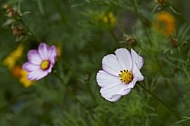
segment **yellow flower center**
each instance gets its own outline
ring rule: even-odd
[[[133,75],[131,71],[126,70],[122,70],[122,72],[121,70],[119,76],[121,81],[127,84],[130,83],[133,79]]]
[[[40,65],[40,68],[43,70],[47,70],[49,68],[50,64],[51,63],[47,60],[43,60]]]

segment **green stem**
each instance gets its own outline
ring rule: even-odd
[[[147,29],[146,26],[146,22],[145,22],[143,17],[139,12],[138,5],[136,0],[132,0],[131,4],[132,4],[134,8],[133,7],[135,14],[136,12],[137,17],[139,18],[141,23],[142,23],[142,28],[143,26],[144,32],[145,34],[148,39],[148,41],[151,45],[151,38],[148,31],[145,29]]]
[[[64,12],[63,12],[59,2],[57,1],[59,0],[54,0],[54,3],[59,14],[60,14],[62,22],[65,23],[66,21],[66,16],[65,16]]]
[[[31,31],[22,19],[20,18],[19,20],[20,22],[24,27],[27,31],[27,35],[34,39],[36,42],[40,43],[41,42]]]
[[[174,116],[178,119],[180,119],[180,117],[175,113],[173,109],[172,109],[165,103],[160,99],[153,94],[153,93],[148,90],[143,86],[141,84],[137,84],[142,88],[154,98],[158,101],[164,106],[172,113],[173,113]]]
[[[80,104],[82,104],[80,105],[84,107],[87,108],[85,104],[83,103],[76,97],[75,96],[72,92],[67,86],[64,82],[63,80],[58,74],[54,73],[54,74],[60,81],[64,86],[67,92],[71,94],[75,101],[76,101]]]
[[[119,46],[119,42],[112,28],[109,28],[110,33],[113,38],[115,43],[118,48]]]

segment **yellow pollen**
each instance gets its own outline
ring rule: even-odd
[[[127,84],[130,83],[133,79],[133,75],[131,71],[126,70],[122,70],[122,72],[121,70],[119,76],[121,81]]]
[[[47,70],[49,68],[50,64],[51,63],[47,60],[43,60],[40,65],[40,68],[43,70]]]

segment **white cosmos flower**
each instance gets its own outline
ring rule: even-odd
[[[102,69],[104,70],[101,70],[98,72],[96,77],[98,85],[101,87],[100,92],[102,96],[103,97],[107,100],[113,102],[119,100],[123,95],[127,95],[135,85],[136,82],[138,81],[142,81],[144,78],[140,71],[141,67],[142,67],[144,62],[142,57],[137,54],[132,48],[130,53],[126,48],[120,48],[115,51],[115,56],[114,54],[110,54],[105,56],[102,61]]]

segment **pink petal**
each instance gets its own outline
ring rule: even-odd
[[[44,77],[48,74],[48,72],[40,70],[34,70],[36,71],[29,72],[27,77],[28,77],[29,80],[38,80]]]
[[[34,71],[41,68],[39,67],[41,66],[33,64],[29,62],[27,62],[23,64],[22,68],[27,71],[29,72]]]
[[[130,52],[126,49],[124,48],[119,48],[121,49],[117,49],[115,52],[116,56],[117,56],[118,60],[122,67],[122,70],[125,70],[123,69],[131,71],[132,67],[132,60]]]
[[[100,70],[97,74],[96,78],[99,86],[103,87],[110,84],[111,85],[117,85],[122,82],[120,81],[119,77],[114,76],[105,72],[106,71]]]
[[[48,54],[49,46],[44,43],[41,43],[38,48],[38,51],[42,59],[45,60],[46,59],[47,61],[48,57],[49,52]]]
[[[117,57],[115,55],[111,54],[108,55],[104,57],[102,62],[103,70],[104,70],[108,73],[112,75],[118,76],[118,75],[120,72],[120,70],[123,70],[121,66],[118,61]]]
[[[51,63],[48,69],[46,70],[45,71],[49,73],[51,72],[54,65],[54,64]]]
[[[28,61],[33,64],[38,65],[40,65],[42,60],[37,50],[30,50],[28,53]]]
[[[118,91],[124,86],[121,84],[117,84],[119,85],[107,85],[101,88],[100,92],[103,98],[104,97],[106,100],[111,101],[117,101],[121,96],[122,95],[118,94]]]
[[[55,46],[51,46],[48,50],[48,59],[52,62],[50,63],[54,63],[56,58],[58,54],[57,55],[57,50]]]
[[[136,53],[132,48],[131,50],[132,60],[135,62],[139,70],[140,68],[141,70],[141,66],[142,67],[144,63],[143,58]]]

